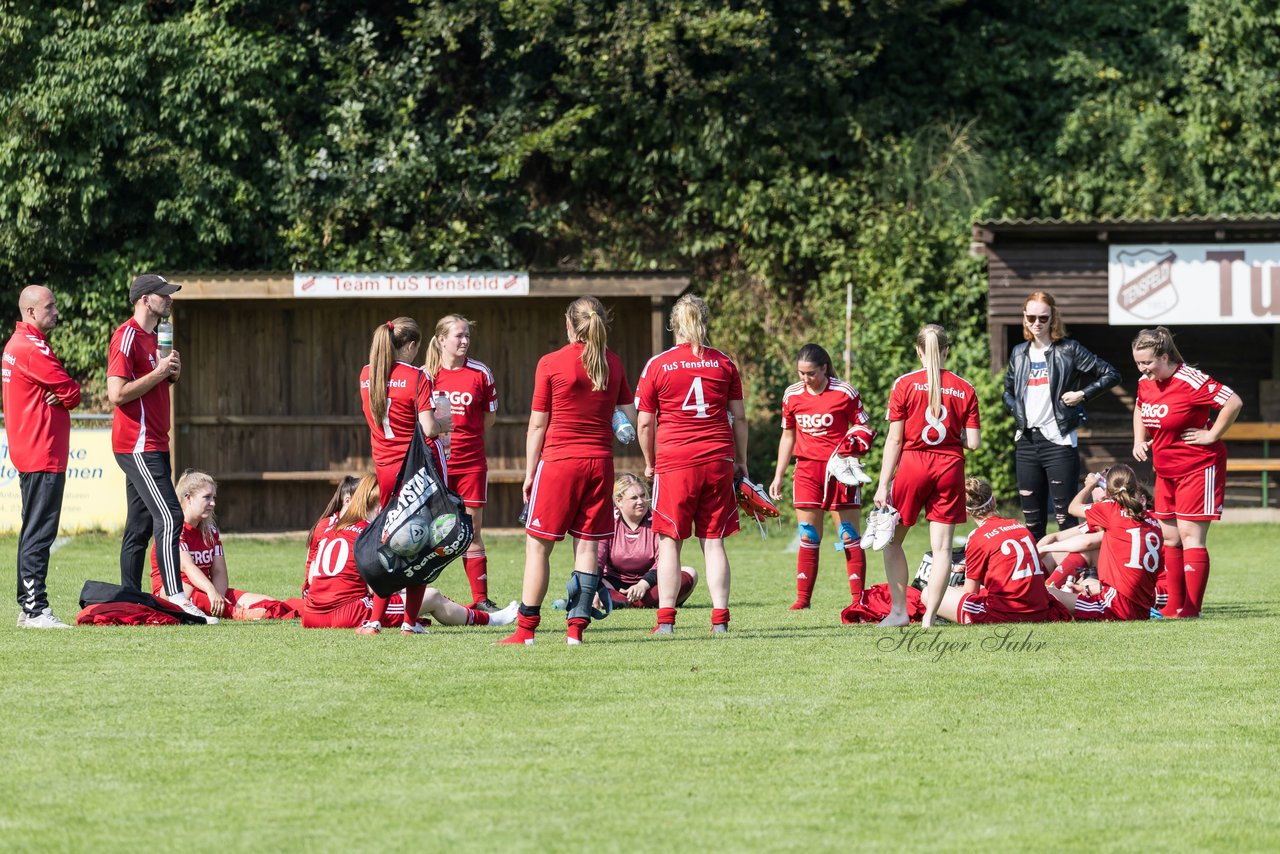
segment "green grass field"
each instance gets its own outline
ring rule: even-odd
[[[991,627],[946,627],[918,638],[837,621],[847,596],[834,551],[825,547],[814,610],[792,614],[794,556],[783,552],[790,530],[775,530],[767,542],[748,531],[730,540],[734,572],[732,635],[711,637],[705,587],[683,609],[675,638],[650,639],[652,612],[622,612],[591,628],[581,648],[563,644],[563,614],[547,608],[535,647],[494,647],[505,628],[436,628],[426,637],[375,636],[265,623],[178,628],[80,628],[63,632],[17,630],[12,603],[0,627],[0,848],[7,850],[153,849],[623,851],[1153,849],[1280,849],[1280,677],[1280,531],[1274,526],[1216,526],[1211,539],[1214,568],[1204,620],[1133,625],[1052,625],[1018,630],[1005,641]],[[257,592],[296,596],[302,572],[302,541],[228,539],[232,583]],[[51,587],[55,611],[70,621],[84,579],[117,580],[116,539],[80,536],[54,554]],[[517,595],[523,545],[517,538],[493,538],[490,544],[493,598],[504,603]],[[465,580],[458,565],[440,579],[443,591],[464,596]],[[0,557],[12,568],[15,542],[0,539]],[[567,548],[561,546],[555,575],[567,574]],[[879,556],[871,556],[870,579],[882,579]]]

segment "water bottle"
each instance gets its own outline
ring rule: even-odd
[[[437,390],[435,397],[434,415],[437,420],[442,418],[451,412],[451,406],[447,392]],[[450,433],[446,432],[440,434],[435,437],[443,458],[448,459],[450,451],[451,437]]]
[[[162,359],[170,355],[173,349],[173,328],[168,318],[162,318],[159,323],[156,330],[158,350],[158,357]]]
[[[619,409],[615,409],[612,419],[612,429],[618,441],[623,444],[629,444],[635,440],[637,436],[635,427],[630,423],[625,414]]]

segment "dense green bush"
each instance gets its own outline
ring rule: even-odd
[[[951,366],[980,388],[988,446],[975,461],[1004,490],[1010,482],[1009,427],[988,369],[983,272],[967,252],[969,224],[980,216],[1114,216],[1278,211],[1280,29],[1274,5],[1260,0],[1126,0],[1119,2],[888,0],[779,3],[760,0],[619,1],[309,0],[130,0],[52,4],[4,0],[0,17],[0,268],[12,297],[26,281],[47,281],[61,293],[67,322],[57,344],[72,369],[100,391],[106,335],[123,314],[127,276],[143,268],[688,268],[716,310],[716,342],[739,357],[751,386],[754,472],[771,469],[778,397],[793,374],[793,353],[807,339],[843,352],[845,287],[855,288],[851,378],[878,416],[892,379],[914,365],[910,342],[922,322],[940,322],[954,333]]]

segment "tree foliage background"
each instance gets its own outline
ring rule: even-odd
[[[750,380],[756,473],[771,466],[777,404],[800,343],[817,339],[840,360],[846,284],[855,294],[853,381],[878,411],[893,378],[913,366],[912,338],[922,322],[940,321],[954,333],[952,367],[979,385],[990,444],[976,465],[1009,488],[1008,429],[988,363],[982,266],[967,255],[969,223],[981,216],[1152,216],[1280,211],[1280,14],[1270,0],[989,0],[663,0],[293,0],[79,0],[71,3],[0,1],[0,269],[11,298],[26,282],[46,281],[60,293],[65,321],[56,343],[72,371],[101,388],[106,336],[125,314],[124,282],[142,269],[687,268],[714,307],[716,343],[737,356]]]

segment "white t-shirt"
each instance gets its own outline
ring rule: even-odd
[[[1060,432],[1056,422],[1051,394],[1049,372],[1045,350],[1032,343],[1028,348],[1028,356],[1030,367],[1027,383],[1024,393],[1024,406],[1027,429],[1036,428],[1047,439],[1057,444],[1075,446],[1075,431],[1065,438]]]

